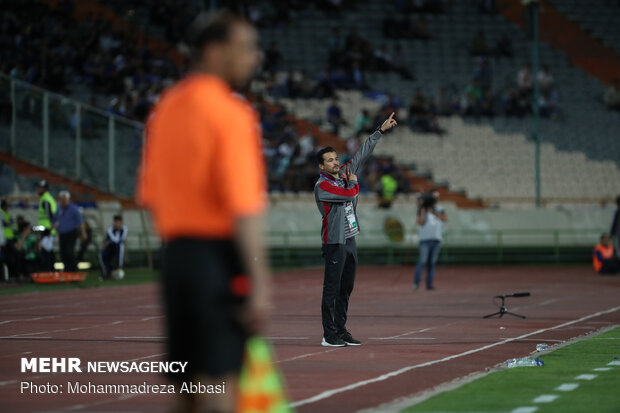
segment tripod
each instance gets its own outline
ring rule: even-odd
[[[506,314],[523,319],[527,318],[525,316],[514,313],[508,311],[505,305],[505,297],[522,297],[527,295],[520,295],[523,294],[531,295],[528,293],[518,293],[516,294],[501,296],[497,296],[493,297],[501,299],[501,303],[500,310],[497,312],[483,316],[483,318],[490,318],[498,315],[501,319],[505,313]]]

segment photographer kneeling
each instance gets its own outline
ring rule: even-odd
[[[424,268],[428,266],[426,281],[426,286],[427,290],[434,290],[435,288],[433,283],[435,266],[439,255],[442,238],[443,226],[443,222],[447,221],[446,215],[442,207],[436,204],[440,194],[436,189],[421,196],[418,201],[418,205],[417,222],[419,226],[419,257],[415,271],[414,286],[414,290],[418,290]]]

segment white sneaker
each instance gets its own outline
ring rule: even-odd
[[[347,345],[345,341],[340,338],[335,339],[327,341],[324,337],[323,337],[321,345],[325,347],[343,347]]]

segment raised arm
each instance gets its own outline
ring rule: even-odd
[[[345,167],[349,167],[352,173],[357,173],[362,164],[370,157],[375,147],[383,133],[397,125],[397,121],[393,118],[395,114],[394,111],[371,136],[366,140],[362,146],[356,153],[350,161],[342,165],[341,168]]]

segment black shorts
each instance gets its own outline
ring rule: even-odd
[[[199,375],[203,376],[220,377],[229,374],[239,372],[241,368],[247,334],[238,321],[238,313],[247,297],[233,293],[231,281],[236,277],[244,277],[240,257],[233,241],[227,240],[188,239],[183,238],[171,241],[164,246],[164,258],[162,275],[164,300],[167,319],[168,347],[168,360],[188,362],[185,375],[173,375],[174,379],[185,380]]]

